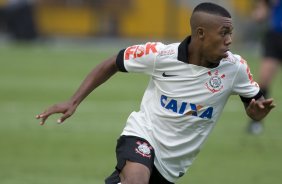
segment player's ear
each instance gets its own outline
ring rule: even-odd
[[[199,39],[203,39],[205,35],[204,28],[202,27],[198,27],[196,31],[197,35],[197,36]]]

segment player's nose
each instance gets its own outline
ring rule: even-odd
[[[230,45],[232,43],[232,39],[231,35],[228,35],[225,40],[225,45]]]

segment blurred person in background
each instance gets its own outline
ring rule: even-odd
[[[164,44],[160,42],[150,42],[143,44],[131,46],[121,50],[118,54],[106,60],[94,68],[88,75],[74,94],[68,101],[54,105],[35,117],[40,120],[40,124],[44,125],[49,116],[58,113],[63,113],[57,121],[61,123],[74,114],[80,103],[94,90],[119,71],[131,73],[144,73],[151,77],[147,88],[144,94],[139,111],[131,113],[117,143],[116,152],[117,164],[111,176],[106,179],[106,184],[130,184],[134,183],[147,184],[169,184],[174,183],[185,174],[216,124],[230,95],[236,94],[240,96],[248,116],[253,119],[260,120],[266,116],[275,106],[272,99],[265,99],[260,91],[259,87],[253,79],[246,61],[240,56],[230,52],[229,48],[232,42],[232,36],[233,27],[231,15],[226,9],[213,3],[201,3],[195,7],[190,18],[191,35],[187,36],[181,43]]]
[[[124,9],[130,9],[133,2],[134,1],[128,0],[92,0],[93,8],[94,6],[95,11],[99,12],[98,14],[100,22],[99,26],[98,35],[101,36],[116,37],[120,36],[119,30],[120,18],[124,12]]]
[[[282,0],[257,0],[255,6],[253,13],[253,17],[256,22],[261,23],[267,20],[267,29],[265,30],[262,45],[263,52],[262,59],[260,66],[258,83],[264,96],[268,98],[271,83],[275,75],[279,70],[281,65],[282,59]],[[250,134],[261,134],[264,128],[263,123],[259,121],[250,120],[248,125],[247,130]]]
[[[36,38],[37,36],[37,31],[36,26],[34,20],[34,16],[33,7],[34,1],[32,0],[4,0],[0,9],[0,20],[2,21],[1,26],[4,27],[1,31],[7,32],[9,36],[10,36],[14,39],[19,40],[32,40]]]

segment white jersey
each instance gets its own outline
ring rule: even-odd
[[[155,151],[155,159],[154,163],[159,172],[170,182],[174,182],[186,172],[218,119],[226,103],[229,96],[233,94],[238,94],[243,97],[248,98],[254,97],[258,94],[259,90],[257,83],[253,81],[249,68],[246,63],[239,55],[235,55],[229,52],[227,58],[222,59],[219,65],[215,68],[207,68],[190,64],[187,50],[190,39],[189,37],[182,42],[168,45],[160,43],[147,43],[143,45],[137,45],[129,47],[125,50],[121,51],[117,59],[117,64],[122,71],[131,72],[140,72],[148,74],[151,78],[142,100],[140,111],[131,113],[122,134],[136,136],[146,139],[153,147]]]

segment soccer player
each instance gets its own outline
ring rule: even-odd
[[[267,20],[268,24],[268,27],[265,33],[262,45],[263,49],[263,53],[262,60],[259,73],[259,80],[258,82],[262,92],[266,98],[269,94],[269,90],[271,83],[273,80],[275,75],[279,71],[282,61],[282,0],[257,0],[256,8],[253,15],[256,21],[259,22]],[[252,134],[259,134],[263,132],[263,123],[260,121],[251,120],[248,126],[248,132]]]
[[[117,72],[140,72],[151,76],[148,86],[144,94],[139,111],[131,113],[127,120],[116,147],[117,164],[114,173],[105,180],[106,184],[131,184],[135,183],[146,184],[165,184],[174,183],[185,174],[200,150],[202,145],[214,127],[230,95],[235,94],[240,95],[245,107],[247,115],[255,120],[260,120],[266,116],[275,105],[272,99],[265,99],[260,91],[259,87],[253,79],[246,61],[241,57],[230,52],[229,48],[232,41],[231,36],[233,28],[230,14],[224,7],[211,3],[202,3],[195,7],[190,19],[192,34],[179,43],[175,43],[167,45],[157,42],[150,42],[145,44],[135,45],[122,50],[115,56],[103,62],[91,71],[74,95],[68,101],[52,106],[36,117],[41,120],[40,124],[43,125],[48,117],[56,112],[64,114],[57,120],[60,124],[73,114],[78,106],[87,95]]]

